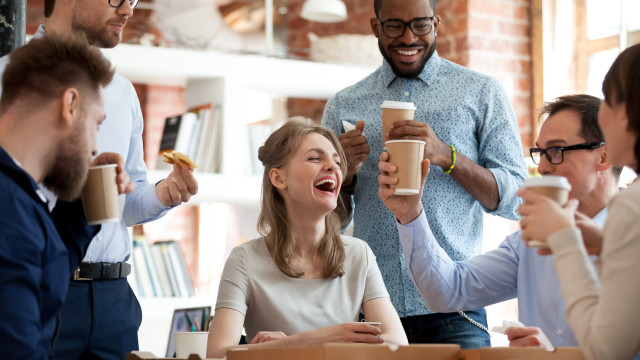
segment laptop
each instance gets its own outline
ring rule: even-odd
[[[172,322],[169,334],[169,338],[167,344],[166,357],[170,358],[175,357],[175,340],[173,334],[174,332],[191,331],[208,331],[208,323],[211,313],[211,306],[205,306],[201,307],[180,309],[175,309],[173,315]]]

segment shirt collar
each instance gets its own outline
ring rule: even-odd
[[[428,85],[432,84],[435,79],[436,79],[439,68],[442,61],[437,52],[435,50],[431,57],[427,62],[424,67],[422,71],[419,75],[411,79],[420,79]],[[386,59],[384,59],[382,67],[382,73],[383,83],[388,87],[397,78],[402,78],[397,76],[393,71],[390,65]]]
[[[18,162],[14,159],[0,146],[0,168],[7,176],[11,178],[32,197],[38,200],[46,206],[47,202],[47,198],[43,195],[38,186],[32,177],[22,169]]]
[[[44,29],[44,24],[40,24],[36,32],[33,37],[34,38],[40,38],[45,36],[46,34],[45,27]]]

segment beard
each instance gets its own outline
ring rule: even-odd
[[[378,46],[381,53],[387,62],[388,62],[396,76],[404,78],[412,78],[418,76],[423,70],[425,66],[428,61],[432,56],[435,51],[436,47],[436,39],[434,38],[433,44],[427,48],[427,53],[421,61],[418,66],[410,70],[402,71],[395,63],[386,48],[385,49],[380,40],[378,38]],[[411,46],[405,46],[410,48]]]
[[[67,201],[72,201],[79,198],[87,178],[89,164],[91,159],[86,153],[86,139],[76,133],[76,136],[71,136],[60,145],[54,161],[54,164],[49,173],[44,179],[44,185],[58,196],[60,200]]]
[[[72,17],[72,32],[78,32],[85,35],[89,43],[94,46],[101,48],[112,48],[119,44],[121,40],[121,32],[111,32],[105,28],[102,28],[96,25],[97,21],[93,21],[85,15],[82,10],[78,11],[74,11]],[[84,15],[77,15],[82,14]]]

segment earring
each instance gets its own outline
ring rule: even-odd
[[[280,188],[284,190],[284,188],[285,190],[287,186],[286,183],[284,183],[280,185]]]

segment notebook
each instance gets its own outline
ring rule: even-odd
[[[211,306],[206,306],[204,307],[200,307],[180,309],[175,309],[173,315],[172,322],[169,334],[169,338],[167,344],[166,357],[175,357],[175,340],[173,334],[174,332],[189,331],[194,329],[197,331],[208,331],[208,323],[211,313]],[[203,324],[207,324],[206,325],[203,330]]]

